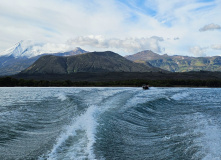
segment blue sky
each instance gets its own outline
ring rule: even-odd
[[[199,56],[208,56],[221,55],[221,0],[171,0],[167,1],[163,0],[79,0],[7,0],[8,1],[0,0],[0,52],[10,47],[21,40],[30,40],[56,44],[65,44],[67,49],[78,47],[91,51],[96,51],[111,50],[123,55],[133,54],[143,50],[151,50],[160,54],[178,55]]]

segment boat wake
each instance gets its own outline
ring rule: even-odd
[[[7,88],[1,89],[5,96],[0,97],[1,104],[0,109],[0,159],[4,160],[11,159],[38,159],[42,160],[67,159],[78,160],[87,159],[91,160],[116,159],[134,160],[153,159],[168,159],[172,160],[181,159],[191,159],[214,160],[221,159],[221,99],[217,98],[221,96],[220,89],[167,88],[157,88],[151,87],[147,92],[139,88],[17,88],[13,89]],[[10,102],[10,97],[13,97]]]

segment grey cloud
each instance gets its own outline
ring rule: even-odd
[[[163,37],[154,36],[150,37],[159,41],[164,41]]]
[[[113,38],[107,39],[102,36],[83,36],[72,39],[71,39],[66,43],[79,46],[88,46],[98,48],[103,48],[105,49],[112,48],[124,50],[126,52],[132,53],[137,52],[143,50],[149,49],[155,52],[159,53],[161,52],[161,48],[160,47],[159,42],[163,41],[163,39],[164,38],[155,36],[148,38],[127,38],[123,39]]]
[[[221,29],[221,26],[217,24],[212,23],[207,25],[206,25],[198,30],[201,32],[208,31],[217,30]]]
[[[175,37],[174,40],[179,40],[180,38],[179,37]]]

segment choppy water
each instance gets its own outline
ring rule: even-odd
[[[76,160],[86,159],[93,160],[145,160],[175,160],[179,159],[186,160],[206,160],[221,159],[221,89],[168,88],[152,88],[149,90],[143,90],[140,88],[0,88],[0,160],[17,159],[21,160],[32,159],[67,160],[71,159]]]

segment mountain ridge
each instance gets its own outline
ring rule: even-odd
[[[199,71],[203,70],[208,71],[221,71],[221,58],[220,56],[206,57],[193,57],[177,55],[170,56],[166,54],[162,55],[160,55],[149,50],[146,50],[132,55],[126,56],[124,57],[132,61],[140,63],[150,63],[152,66],[160,68],[168,71],[175,72],[180,72]]]
[[[7,57],[11,56],[15,58],[26,57],[26,58],[30,58],[46,54],[63,53],[71,51],[71,50],[75,52],[75,53],[82,49],[78,47],[74,48],[76,49],[71,49],[73,48],[69,46],[64,44],[57,44],[49,43],[35,42],[31,40],[21,40],[21,41],[17,43],[8,49],[0,53],[0,57]]]
[[[40,57],[44,55],[51,55],[51,54],[59,56],[68,56],[80,54],[88,52],[84,50],[78,47],[77,47],[73,50],[66,51],[62,52],[51,52],[47,53],[47,50],[43,49],[44,50],[37,50],[37,48],[41,47],[42,44],[38,44],[36,45],[31,41],[20,41],[10,48],[1,53],[0,60],[0,75],[11,75],[16,74],[20,72],[25,69],[31,65]]]
[[[52,55],[48,55],[41,57],[32,65],[25,70],[20,73],[25,74],[58,74],[70,74],[80,72],[152,72],[150,71],[155,72],[163,71],[164,70],[160,69],[150,66],[133,62],[121,56],[116,53],[110,51],[106,51],[104,52],[90,52],[77,55],[74,56],[62,57]]]

